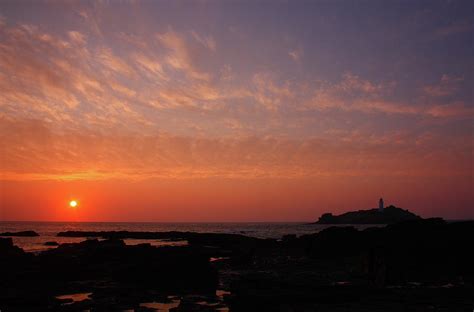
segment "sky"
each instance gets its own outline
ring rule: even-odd
[[[456,219],[473,218],[474,5],[472,1],[125,1],[4,1],[0,5],[0,220],[213,222],[252,221],[314,221],[324,212],[338,213],[376,207],[379,198],[425,217]],[[80,204],[73,209],[67,204],[74,199]]]

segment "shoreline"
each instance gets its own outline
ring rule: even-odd
[[[292,309],[312,311],[337,311],[349,308],[361,311],[377,311],[392,306],[408,307],[414,305],[441,307],[450,302],[453,312],[474,306],[474,286],[473,258],[468,247],[474,243],[474,222],[449,223],[439,219],[428,219],[360,230],[349,226],[329,227],[318,233],[299,236],[286,235],[280,239],[262,239],[230,234],[179,232],[156,233],[132,232],[71,232],[62,234],[81,236],[82,242],[62,244],[34,255],[14,246],[11,238],[0,238],[1,283],[10,290],[0,296],[0,308],[5,310],[26,309],[34,307],[46,310],[77,311],[88,309],[133,309],[139,312],[154,305],[141,305],[149,303],[165,304],[169,296],[175,296],[172,311],[267,311],[286,306]],[[127,236],[150,241],[166,236],[170,239],[186,238],[188,245],[155,247],[148,243],[128,245],[123,241]],[[74,293],[90,293],[85,299],[76,302],[55,297]],[[32,287],[38,287],[41,282],[41,293],[31,296]],[[102,236],[101,240],[96,238],[84,239],[90,234]],[[216,295],[217,290],[227,292],[220,298]],[[402,303],[398,301],[401,295],[406,297]],[[376,307],[369,305],[377,301]]]

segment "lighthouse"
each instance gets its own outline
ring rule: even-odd
[[[379,201],[379,209],[378,207],[379,212],[383,212],[384,208],[384,203],[383,198],[380,198]]]

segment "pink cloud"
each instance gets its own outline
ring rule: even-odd
[[[440,105],[434,105],[427,109],[426,113],[431,116],[440,118],[445,117],[455,117],[457,116],[470,117],[474,116],[474,107],[467,107],[464,103],[460,102],[453,102],[455,103]]]
[[[459,89],[459,84],[463,81],[463,77],[455,77],[444,74],[441,78],[439,83],[431,85],[425,86],[422,91],[427,95],[431,97],[440,97],[449,96],[455,94]]]
[[[216,52],[216,43],[213,37],[211,36],[204,36],[199,34],[195,31],[192,31],[191,33],[195,40],[197,41],[212,52]]]
[[[39,121],[0,118],[1,140],[9,147],[3,154],[2,171],[8,179],[144,179],[156,177],[167,178],[198,178],[219,177],[248,179],[270,177],[289,178],[327,176],[365,176],[390,173],[396,175],[426,176],[444,174],[465,174],[470,165],[469,147],[461,144],[451,144],[456,151],[447,153],[444,144],[438,144],[438,140],[426,140],[426,134],[421,134],[419,138],[408,131],[368,135],[362,132],[340,133],[327,138],[293,139],[271,136],[263,137],[251,136],[211,138],[203,137],[179,136],[163,132],[155,135],[112,135],[72,130],[59,132],[52,130],[47,123]]]
[[[472,24],[471,24],[467,21],[456,21],[446,26],[438,28],[435,32],[436,36],[444,37],[460,33],[471,31],[473,28]]]
[[[194,79],[207,81],[210,79],[210,75],[197,69],[197,67],[192,59],[192,54],[188,44],[182,36],[172,30],[168,30],[167,32],[156,35],[157,40],[172,52],[167,55],[166,61],[169,65],[175,69],[182,71],[189,77]]]

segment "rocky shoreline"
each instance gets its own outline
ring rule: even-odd
[[[250,238],[243,235],[181,232],[60,232],[58,236],[90,238],[80,243],[62,244],[55,248],[35,254],[24,252],[21,248],[14,246],[11,238],[0,238],[0,310],[5,311],[43,311],[122,310],[149,311],[166,306],[171,311],[418,311],[471,311],[474,306],[474,257],[470,250],[474,244],[474,221],[447,223],[439,218],[404,222],[360,231],[352,227],[332,227],[315,234],[301,236],[287,235],[280,240]],[[123,238],[187,240],[189,245],[154,247],[149,244],[125,245]],[[82,300],[75,300],[66,294],[75,294]]]
[[[1,236],[16,237],[36,237],[40,235],[34,231],[21,231],[19,232],[6,232],[0,233],[0,238]]]

